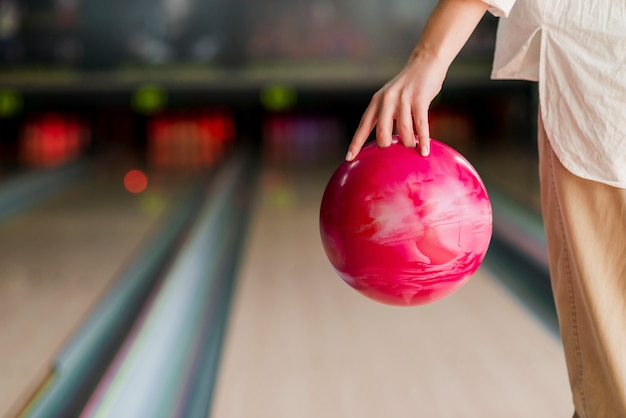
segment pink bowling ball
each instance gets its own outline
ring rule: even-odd
[[[450,147],[436,140],[431,140],[431,151],[428,157],[422,157],[416,149],[404,147],[395,136],[393,144],[386,148],[380,148],[374,143],[367,144],[353,161],[342,163],[329,180],[322,199],[320,211],[320,231],[324,250],[336,272],[346,283],[369,298],[390,305],[413,306],[433,302],[453,293],[468,281],[483,261],[490,242],[492,231],[492,208],[486,189],[477,172],[463,156]]]

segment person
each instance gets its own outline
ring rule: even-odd
[[[585,1],[581,0],[440,0],[430,16],[416,45],[402,70],[373,96],[349,145],[346,160],[355,159],[375,127],[376,143],[382,147],[390,146],[394,131],[406,147],[419,147],[419,152],[427,159],[429,152],[428,110],[431,102],[442,88],[448,68],[486,12],[500,16],[491,78],[523,79],[539,82],[538,138],[542,213],[546,233],[551,279],[576,418],[626,418],[626,247],[626,30],[626,2],[610,0]]]

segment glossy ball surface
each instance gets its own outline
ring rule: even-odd
[[[393,145],[382,149],[374,143],[367,144],[352,162],[342,162],[329,180],[321,202],[319,223],[322,243],[327,256],[338,275],[349,285],[366,296],[379,302],[392,305],[411,306],[429,303],[440,299],[454,292],[467,282],[483,261],[490,242],[492,231],[492,208],[486,189],[477,172],[463,156],[450,147],[436,140],[431,140],[431,151],[429,157],[422,157],[416,149],[404,147],[394,136]]]

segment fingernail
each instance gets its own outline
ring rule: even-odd
[[[348,151],[345,158],[347,161],[351,161],[353,156],[351,151]]]
[[[421,149],[421,155],[425,157],[429,155],[429,150],[427,146],[422,146]]]

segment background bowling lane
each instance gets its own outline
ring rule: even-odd
[[[373,417],[389,416],[398,417],[544,417],[567,416],[571,411],[566,372],[558,337],[527,311],[486,265],[458,292],[442,301],[416,308],[391,307],[375,303],[359,294],[343,283],[330,267],[319,242],[317,218],[321,194],[332,169],[292,169],[268,165],[262,174],[258,208],[253,216],[229,324],[211,418],[352,416]]]
[[[22,404],[47,375],[55,357],[138,249],[147,242],[162,220],[191,189],[193,182],[187,177],[148,172],[150,185],[140,194],[132,194],[125,190],[123,181],[126,170],[137,165],[123,161],[124,155],[117,155],[114,160],[101,163],[91,174],[37,205],[0,222],[0,263],[2,270],[0,278],[0,410],[3,414]]]

